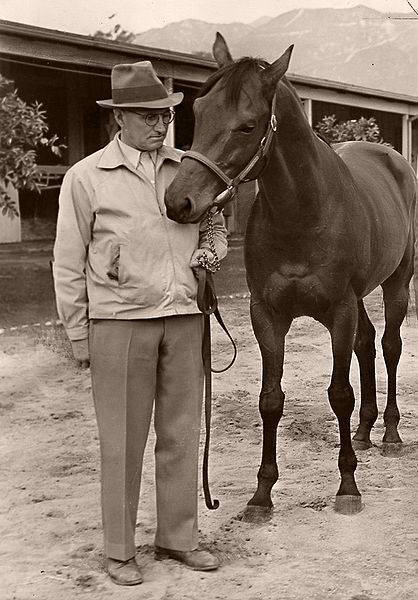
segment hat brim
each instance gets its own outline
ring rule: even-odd
[[[102,107],[111,109],[118,108],[156,108],[154,109],[168,108],[180,104],[184,98],[184,94],[182,92],[179,92],[171,94],[166,98],[143,102],[115,103],[112,99],[104,100],[99,100],[95,102]]]

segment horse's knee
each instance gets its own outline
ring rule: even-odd
[[[273,418],[278,420],[282,417],[283,411],[284,401],[285,395],[281,389],[274,389],[267,391],[261,391],[259,403],[259,408],[262,418]]]
[[[331,383],[328,390],[329,401],[332,409],[338,418],[350,417],[354,409],[355,403],[355,399],[353,390],[350,384],[346,385]]]
[[[357,337],[355,341],[354,350],[357,356],[364,359],[371,358],[374,360],[376,356],[375,339],[375,331],[373,327],[373,332],[368,335],[361,335]]]

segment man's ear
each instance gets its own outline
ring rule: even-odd
[[[215,41],[212,48],[213,55],[217,63],[220,68],[229,64],[233,62],[233,59],[226,42],[223,36],[217,31]]]
[[[119,126],[121,128],[123,124],[123,112],[118,108],[114,108],[113,111],[114,116],[115,120]]]

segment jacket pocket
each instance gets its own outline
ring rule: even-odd
[[[151,256],[145,256],[143,250],[141,253],[136,244],[128,244],[119,245],[118,276],[118,286],[119,294],[123,299],[140,307],[144,308],[153,306],[157,308],[160,304],[164,295],[164,281],[162,263],[156,264],[151,258]]]
[[[119,281],[119,274],[120,252],[121,244],[117,243],[111,245],[111,258],[109,267],[106,273],[108,278],[114,281]]]

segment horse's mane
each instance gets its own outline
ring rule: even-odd
[[[229,106],[237,106],[243,84],[252,76],[260,76],[261,70],[269,66],[269,63],[260,58],[244,57],[232,63],[227,64],[211,75],[201,88],[197,97],[205,96],[214,86],[216,83],[222,79],[225,85],[226,99]]]

